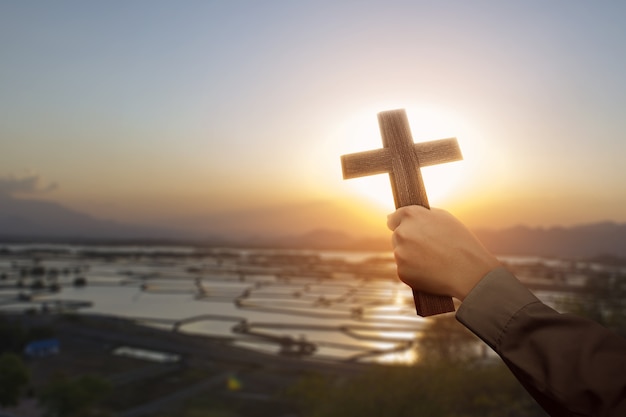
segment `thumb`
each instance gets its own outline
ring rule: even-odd
[[[392,213],[387,216],[387,226],[391,231],[395,231],[395,230],[401,223],[405,217],[417,216],[420,217],[424,216],[426,212],[427,214],[430,210],[421,206],[415,205],[413,206],[406,206],[398,208],[394,213]]]
[[[400,225],[401,221],[402,213],[398,210],[395,211],[387,216],[387,226],[389,230],[393,231]]]

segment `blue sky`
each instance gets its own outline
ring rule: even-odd
[[[4,183],[37,183],[16,196],[53,200],[100,217],[129,221],[195,216],[208,212],[313,200],[358,201],[389,211],[383,184],[341,180],[339,154],[380,146],[375,113],[390,108],[408,108],[415,140],[435,139],[437,129],[458,137],[467,160],[456,168],[442,168],[427,187],[436,199],[431,203],[450,209],[472,225],[567,224],[604,220],[626,221],[626,169],[622,162],[626,147],[626,47],[626,5],[618,2],[558,1],[385,1],[209,1],[0,2],[0,177]],[[457,176],[446,183],[448,170]],[[445,126],[428,126],[433,119]],[[437,187],[448,190],[437,196]],[[371,196],[372,189],[384,197]]]

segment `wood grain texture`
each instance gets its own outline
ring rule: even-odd
[[[389,149],[378,149],[376,150],[362,152],[341,156],[343,175],[343,179],[348,179],[377,174],[387,173],[391,171],[391,155]]]
[[[382,149],[368,151],[347,155],[341,157],[344,179],[383,173],[389,173],[396,208],[411,205],[419,205],[430,208],[422,178],[420,167],[462,159],[460,149],[455,138],[450,138],[415,144],[413,141],[406,113],[403,109],[382,112],[378,114],[378,119],[383,145]],[[451,297],[444,297],[413,291],[417,314],[421,316],[427,316],[454,311],[454,305]]]
[[[344,180],[369,175],[381,174],[390,172],[392,168],[391,163],[391,151],[386,148],[378,149],[350,154],[341,156],[343,175]],[[413,144],[413,148],[419,162],[419,168],[462,159],[460,149],[456,138],[447,138],[428,142]]]

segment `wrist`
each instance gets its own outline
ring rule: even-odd
[[[482,268],[477,269],[468,275],[466,279],[462,280],[460,284],[457,289],[457,294],[453,295],[462,302],[479,283],[486,276],[492,271],[497,268],[502,266],[500,262],[495,258],[493,258],[484,263]]]

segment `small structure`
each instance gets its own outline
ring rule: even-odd
[[[44,357],[60,353],[60,343],[58,339],[54,338],[52,339],[44,339],[31,342],[26,345],[24,349],[24,354],[29,357]]]
[[[177,354],[135,347],[127,346],[121,346],[114,349],[112,353],[119,356],[124,356],[159,363],[178,363],[181,359],[181,355]]]

